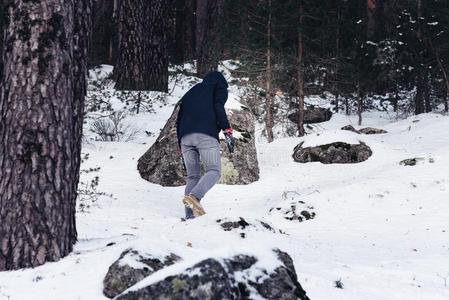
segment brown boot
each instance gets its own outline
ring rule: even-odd
[[[203,208],[198,200],[194,195],[190,194],[188,195],[187,195],[183,198],[183,202],[186,207],[191,208],[195,217],[197,217],[201,216],[205,214],[205,212]]]

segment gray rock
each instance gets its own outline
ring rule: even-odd
[[[382,129],[375,128],[371,127],[367,127],[359,130],[359,132],[365,134],[369,135],[374,134],[382,134],[389,133],[386,130]]]
[[[110,267],[103,281],[103,293],[106,297],[113,298],[115,297],[139,281],[157,271],[169,265],[173,264],[181,258],[174,254],[167,255],[163,260],[146,255],[142,255],[137,250],[129,249],[123,252],[120,256]],[[127,264],[128,261],[133,261],[132,265]]]
[[[241,237],[245,239],[247,229],[251,229],[251,231],[268,231],[274,233],[286,234],[281,230],[275,229],[273,225],[269,224],[267,221],[257,220],[258,219],[247,221],[244,217],[239,217],[239,221],[234,221],[231,219],[225,218],[216,220],[216,222],[220,224],[221,228],[225,231],[234,231],[238,232]]]
[[[366,135],[375,134],[383,134],[388,133],[386,130],[370,127],[363,128],[358,130],[356,129],[351,125],[347,125],[343,127],[342,126],[341,130],[346,130],[354,132],[360,134],[368,134]]]
[[[349,144],[342,142],[338,142],[312,147],[302,148],[303,142],[294,148],[293,159],[297,162],[303,163],[312,162],[320,162],[325,164],[338,163],[356,163],[365,161],[372,155],[372,151],[367,145],[362,142],[358,144]]]
[[[233,154],[230,154],[227,148],[226,142],[224,140],[220,140],[221,148],[222,175],[219,183],[228,184],[248,184],[257,181],[259,178],[259,169],[257,157],[257,152],[255,144],[255,118],[251,111],[244,106],[243,105],[241,110],[227,110],[229,121],[235,131],[235,135],[237,139],[235,149]]]
[[[425,158],[423,157],[413,157],[415,158],[410,158],[400,161],[400,165],[407,166],[414,166],[419,162],[421,162],[425,160]],[[430,157],[429,162],[433,163],[434,162],[432,158],[431,159]]]
[[[142,178],[150,182],[162,185],[163,186],[179,186],[185,184],[184,171],[178,152],[178,144],[176,132],[176,120],[179,109],[179,105],[176,105],[172,114],[155,142],[143,156],[139,158],[137,168]]]
[[[332,116],[332,113],[330,109],[323,108],[312,106],[308,106],[304,111],[304,123],[307,124],[311,124],[324,122],[330,120]],[[288,115],[288,119],[294,123],[297,123],[297,111],[294,112]]]
[[[176,275],[167,277],[160,281],[140,289],[119,295],[116,299],[121,300],[147,299],[162,300],[168,299],[175,300],[189,299],[193,300],[234,299],[250,299],[256,297],[260,297],[264,299],[283,300],[297,299],[310,300],[297,280],[296,272],[291,257],[286,253],[275,249],[279,262],[279,266],[269,273],[262,269],[263,277],[258,266],[256,269],[257,258],[246,255],[238,255],[228,259],[220,260],[212,258],[206,259]]]
[[[356,130],[352,125],[345,125],[347,126],[343,126],[341,129],[341,130],[345,130],[354,132],[358,134],[360,134],[360,131]]]
[[[415,166],[417,164],[417,160],[416,158],[412,158],[410,159],[406,159],[401,161],[400,164],[400,165],[409,166]]]
[[[229,154],[225,141],[220,141],[222,153],[222,175],[220,182],[226,184],[247,184],[259,180],[259,165],[257,159],[257,155],[255,142],[254,125],[255,119],[250,110],[242,106],[242,110],[227,110],[229,121],[236,132],[237,139],[234,154]],[[142,178],[150,182],[166,186],[179,186],[185,184],[185,172],[178,154],[178,141],[176,135],[176,120],[178,113],[179,107],[176,106],[156,141],[138,161],[137,168]]]

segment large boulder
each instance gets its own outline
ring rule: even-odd
[[[235,131],[236,143],[235,149],[233,154],[229,153],[225,140],[220,140],[221,148],[221,153],[222,175],[219,183],[228,184],[248,184],[258,180],[259,178],[259,169],[257,157],[257,152],[255,144],[255,118],[251,111],[245,106],[238,110],[236,109],[227,109],[227,114],[231,125]]]
[[[170,254],[163,257],[157,257],[147,254],[140,253],[139,251],[132,249],[126,249],[120,256],[109,268],[107,273],[103,281],[103,294],[107,297],[112,299],[139,281],[155,272],[180,260],[180,257],[174,254]]]
[[[293,159],[297,162],[303,163],[312,162],[320,162],[325,164],[338,163],[358,163],[367,160],[372,154],[371,148],[361,141],[359,144],[350,144],[343,142],[336,142],[328,144],[311,147],[302,147],[304,142],[302,142],[294,148]]]
[[[249,109],[242,105],[240,109],[227,109],[227,112],[231,126],[235,129],[236,144],[234,154],[229,154],[225,141],[221,139],[222,167],[222,175],[220,182],[226,184],[249,184],[259,179],[259,171],[255,141],[255,118]],[[176,120],[180,105],[176,105],[175,109],[162,130],[156,141],[139,160],[137,168],[142,178],[150,182],[166,186],[180,186],[185,184],[185,172],[182,163],[178,154],[178,143],[176,133]]]
[[[157,300],[167,299],[178,300],[189,299],[193,300],[234,299],[251,299],[296,300],[308,300],[306,293],[299,283],[291,257],[285,252],[276,249],[272,259],[277,259],[277,267],[272,267],[254,256],[246,255],[239,255],[222,259],[210,258],[203,260],[178,274],[169,276],[162,280],[155,282],[151,282],[151,276],[149,285],[145,285],[144,281],[116,298],[118,300],[150,299]]]
[[[304,123],[307,124],[311,124],[324,122],[330,120],[332,116],[332,113],[330,109],[312,106],[308,106],[304,111]],[[297,123],[297,116],[298,112],[296,111],[288,115],[288,119],[294,123]]]

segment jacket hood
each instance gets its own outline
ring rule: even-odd
[[[227,82],[224,76],[220,72],[216,71],[211,71],[213,72],[209,72],[203,79],[203,83],[215,84],[218,83],[224,84],[227,88],[228,85]]]

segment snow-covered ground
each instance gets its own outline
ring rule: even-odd
[[[88,142],[82,152],[91,154],[83,168],[101,166],[99,189],[114,196],[102,197],[86,212],[77,214],[79,240],[72,254],[58,262],[31,269],[0,273],[0,299],[22,300],[31,299],[106,299],[102,294],[102,281],[109,267],[126,248],[135,247],[156,254],[175,253],[182,257],[186,266],[208,256],[231,254],[240,252],[263,253],[263,249],[277,247],[293,256],[300,283],[312,300],[449,299],[449,281],[446,287],[444,278],[449,279],[449,150],[449,117],[435,114],[426,114],[398,121],[390,120],[383,112],[364,113],[364,126],[381,127],[389,132],[382,135],[361,135],[339,130],[343,125],[356,124],[356,118],[337,114],[330,121],[314,126],[314,132],[303,138],[281,138],[268,145],[260,138],[257,145],[260,168],[260,180],[250,185],[240,186],[216,185],[203,201],[207,215],[187,222],[180,221],[184,211],[181,201],[184,187],[161,187],[141,179],[136,168],[138,159],[157,138],[141,135],[134,142]],[[303,164],[295,163],[291,157],[294,147],[304,139],[308,145],[339,141],[363,141],[373,149],[373,156],[365,162],[345,165],[313,163]],[[179,90],[167,99],[168,106],[155,107],[157,114],[143,113],[128,119],[141,128],[155,132],[163,126],[182,90]],[[215,220],[220,219],[238,220],[240,216],[252,224],[256,220],[263,220],[285,233],[274,233],[257,227],[246,230],[246,237],[242,239],[237,231],[224,232]],[[287,220],[272,207],[286,207],[303,200],[317,214],[314,219],[302,222]],[[413,157],[423,157],[416,166],[401,166],[399,161]],[[173,271],[176,266],[153,275],[149,282]],[[334,286],[338,279],[344,284],[343,290]],[[239,93],[231,87],[231,98]]]

